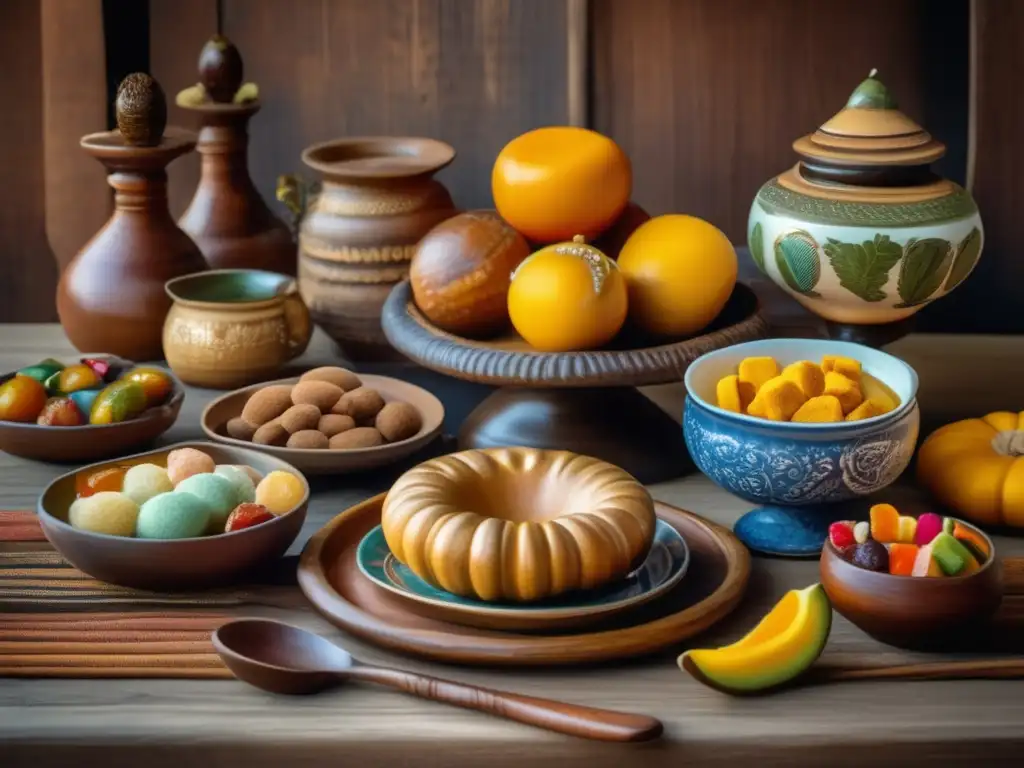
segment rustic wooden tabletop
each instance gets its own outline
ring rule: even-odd
[[[355,686],[308,698],[277,698],[233,681],[0,680],[0,765],[67,766],[91,758],[106,766],[244,765],[249,766],[377,765],[456,766],[628,766],[732,765],[749,758],[761,765],[947,765],[968,761],[986,766],[1018,764],[1024,741],[1024,701],[1021,682],[856,683],[793,690],[767,698],[733,699],[701,686],[678,670],[674,661],[682,646],[655,657],[593,669],[491,671],[429,664],[385,652],[343,635],[298,601],[292,607],[245,610],[300,623],[345,643],[358,657],[484,685],[604,707],[651,714],[663,720],[666,734],[660,742],[643,746],[609,745],[569,738],[379,689]],[[1024,337],[917,336],[898,341],[890,350],[914,365],[921,377],[920,403],[929,424],[1003,408],[1021,409],[1020,382],[1024,373]],[[741,636],[787,590],[817,581],[817,562],[755,558],[748,596],[737,612],[697,641],[701,644],[719,644]],[[294,551],[318,528],[343,509],[387,488],[394,471],[317,481],[306,524]],[[730,526],[749,506],[698,474],[650,487],[654,496]],[[9,370],[44,357],[74,354],[59,327],[54,325],[0,326],[0,370]],[[67,468],[0,455],[0,509],[32,508],[43,485]],[[423,382],[446,401],[449,433],[488,390],[403,366],[377,366],[374,370]],[[837,615],[825,660],[894,661],[915,657],[877,644]],[[189,389],[179,421],[161,440],[166,443],[200,438],[199,413],[215,392]],[[300,367],[338,362],[331,344],[318,331]],[[680,414],[682,384],[654,388],[647,393],[671,414]],[[1024,555],[1024,540],[996,537],[1001,554]],[[921,496],[907,481],[892,490],[896,502]]]

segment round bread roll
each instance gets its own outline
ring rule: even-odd
[[[410,282],[416,305],[431,322],[446,331],[471,338],[493,335],[509,325],[507,302],[511,273],[531,253],[526,240],[493,211],[470,211],[455,216],[434,227],[419,242],[410,266]]]

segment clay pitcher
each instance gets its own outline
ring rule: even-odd
[[[168,209],[166,166],[174,159],[195,148],[195,134],[174,128],[167,130],[154,146],[136,146],[128,143],[118,131],[83,136],[81,146],[108,169],[108,182],[115,191],[113,216],[68,264],[59,281],[56,302],[61,323],[72,344],[80,351],[107,353],[138,361],[162,359],[161,339],[163,323],[171,303],[164,291],[164,284],[174,277],[206,269],[207,265],[196,244],[177,226]]]
[[[455,150],[444,142],[421,138],[374,137],[342,139],[312,146],[303,151],[303,162],[322,176],[321,192],[309,203],[299,229],[299,286],[315,322],[336,341],[345,357],[351,360],[403,359],[389,346],[380,324],[381,309],[393,286],[405,278],[418,240],[435,225],[457,213],[447,189],[432,176],[455,158]]]
[[[188,105],[188,109],[199,114],[202,125],[199,134],[197,149],[202,158],[200,181],[193,198],[178,223],[197,243],[212,268],[245,268],[262,269],[295,275],[296,245],[288,227],[271,212],[252,182],[247,165],[248,121],[261,108],[258,102],[241,104],[208,104]]]
[[[284,364],[301,354],[308,345],[312,330],[309,314],[292,276],[257,270],[211,270],[167,281],[166,292],[174,303],[166,319],[163,332],[163,345],[168,365],[181,380],[191,385],[219,389],[231,389],[277,377]]]

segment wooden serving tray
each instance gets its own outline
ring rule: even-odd
[[[691,552],[691,563],[686,578],[664,598],[613,619],[609,624],[590,632],[539,635],[492,631],[452,624],[418,615],[404,601],[369,581],[359,570],[355,560],[357,546],[364,535],[380,522],[384,493],[342,512],[313,536],[303,552],[298,569],[299,585],[306,596],[325,618],[351,634],[388,649],[438,661],[460,664],[498,666],[531,666],[579,664],[637,657],[674,645],[709,628],[736,608],[744,592],[750,575],[750,554],[729,530],[684,510],[656,501],[656,514],[683,534]]]

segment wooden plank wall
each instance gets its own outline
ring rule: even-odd
[[[36,0],[5,0],[0,6],[0,73],[0,101],[3,117],[0,121],[0,144],[3,154],[4,183],[0,188],[0,322],[56,320],[54,293],[57,277],[57,267],[46,238],[44,183],[42,91],[42,58],[40,30],[40,3]]]
[[[278,174],[303,172],[300,155],[305,146],[332,138],[365,134],[426,135],[449,142],[459,151],[456,161],[440,175],[461,207],[490,206],[490,166],[501,147],[517,134],[540,125],[567,122],[566,0],[335,0],[223,0],[222,31],[237,45],[245,61],[246,79],[258,83],[266,108],[252,120],[250,166],[258,188],[271,200]],[[196,81],[195,65],[202,42],[213,31],[214,1],[188,0],[185,14],[180,0],[151,0],[152,72],[170,94]],[[190,197],[196,172],[178,170],[171,189],[176,210],[182,210]],[[181,119],[180,110],[172,109],[171,117]]]
[[[422,134],[445,139],[458,149],[458,159],[441,174],[461,207],[490,207],[489,176],[494,155],[509,138],[536,126],[579,121],[614,136],[634,158],[637,200],[653,213],[684,211],[708,218],[742,244],[750,201],[760,184],[795,161],[790,143],[835,112],[870,68],[877,67],[907,112],[950,146],[940,172],[964,182],[971,166],[989,240],[979,270],[956,294],[921,313],[925,329],[1024,330],[1024,315],[1013,312],[1009,296],[1020,271],[1011,236],[1024,189],[1024,106],[1013,86],[1023,58],[1024,8],[995,0],[567,0],[148,0],[149,67],[170,96],[195,81],[199,49],[219,23],[246,59],[246,78],[258,82],[265,108],[252,122],[250,157],[256,185],[271,202],[278,174],[303,171],[299,153],[312,142],[356,134]],[[96,84],[96,51],[126,44],[124,38],[96,41],[96,10],[104,0],[7,0],[0,5],[0,59],[21,77],[0,76],[0,96],[23,107],[0,125],[0,141],[19,150],[8,164],[20,181],[0,191],[0,279],[0,320],[52,319],[53,258],[63,263],[100,224],[109,204],[100,171],[81,160],[76,144],[107,107]],[[171,210],[182,212],[198,179],[198,158],[191,156],[171,166]],[[973,14],[973,91],[967,91]],[[188,117],[172,106],[170,121],[187,124]]]

